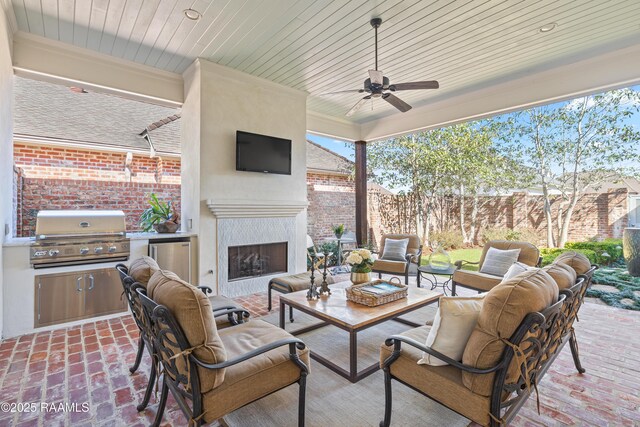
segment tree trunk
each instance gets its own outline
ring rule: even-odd
[[[477,222],[479,199],[478,194],[474,194],[473,199],[470,228],[469,237],[469,243],[476,243],[476,236]]]
[[[553,221],[551,209],[551,204],[549,198],[548,190],[547,186],[543,184],[544,207],[543,208],[545,216],[547,228],[547,246],[550,248],[555,247],[553,232]]]
[[[464,243],[468,243],[468,236],[466,232],[465,225],[465,199],[464,186],[460,184],[460,190],[459,199],[460,197],[459,206],[460,206],[459,211],[460,216],[459,220],[460,224],[460,228]]]
[[[562,219],[562,225],[559,232],[558,247],[563,248],[567,242],[570,223],[573,212],[578,200],[577,194],[574,191],[570,204],[564,212]]]

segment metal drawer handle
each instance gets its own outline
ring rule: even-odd
[[[94,282],[95,284],[94,276],[91,274],[89,274],[89,278],[90,282],[88,290],[90,290],[94,289]]]
[[[79,276],[77,279],[76,290],[77,292],[81,292],[82,290],[80,286],[80,283],[82,279],[82,276]]]

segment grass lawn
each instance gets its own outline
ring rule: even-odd
[[[467,248],[463,249],[459,249],[455,250],[447,251],[451,258],[451,262],[453,263],[458,260],[462,260],[474,262],[478,262],[480,259],[482,251],[482,248]],[[428,264],[428,260],[429,254],[422,256],[421,265],[425,265]],[[472,265],[470,266],[466,266],[465,269],[473,270],[477,271],[477,265]]]

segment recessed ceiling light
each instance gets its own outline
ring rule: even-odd
[[[190,8],[183,10],[184,15],[189,19],[195,21],[199,20],[202,16],[202,14],[196,10],[191,8]]]
[[[546,24],[539,28],[539,32],[542,33],[546,33],[551,31],[556,28],[557,24],[558,23],[553,22],[552,23]]]

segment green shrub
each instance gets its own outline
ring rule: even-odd
[[[430,242],[434,247],[438,244],[442,245],[445,250],[462,248],[464,244],[463,238],[460,231],[454,230],[447,230],[443,231],[435,231],[431,232],[430,237]]]
[[[481,236],[482,244],[486,244],[488,241],[497,240],[522,241],[531,243],[537,246],[540,244],[541,238],[540,233],[533,228],[513,229],[501,227],[491,227],[493,228],[488,228],[482,231]]]
[[[560,254],[573,251],[584,254],[590,261],[592,263],[597,263],[597,258],[596,254],[593,250],[572,248],[573,249],[563,248],[565,249],[557,248],[542,248],[540,250],[542,258],[542,267],[551,264]]]
[[[607,239],[600,242],[587,241],[589,242],[568,242],[565,244],[565,248],[570,249],[574,249],[589,250],[594,252],[596,257],[594,262],[599,265],[606,265],[617,264],[623,260],[622,241],[621,239]]]

